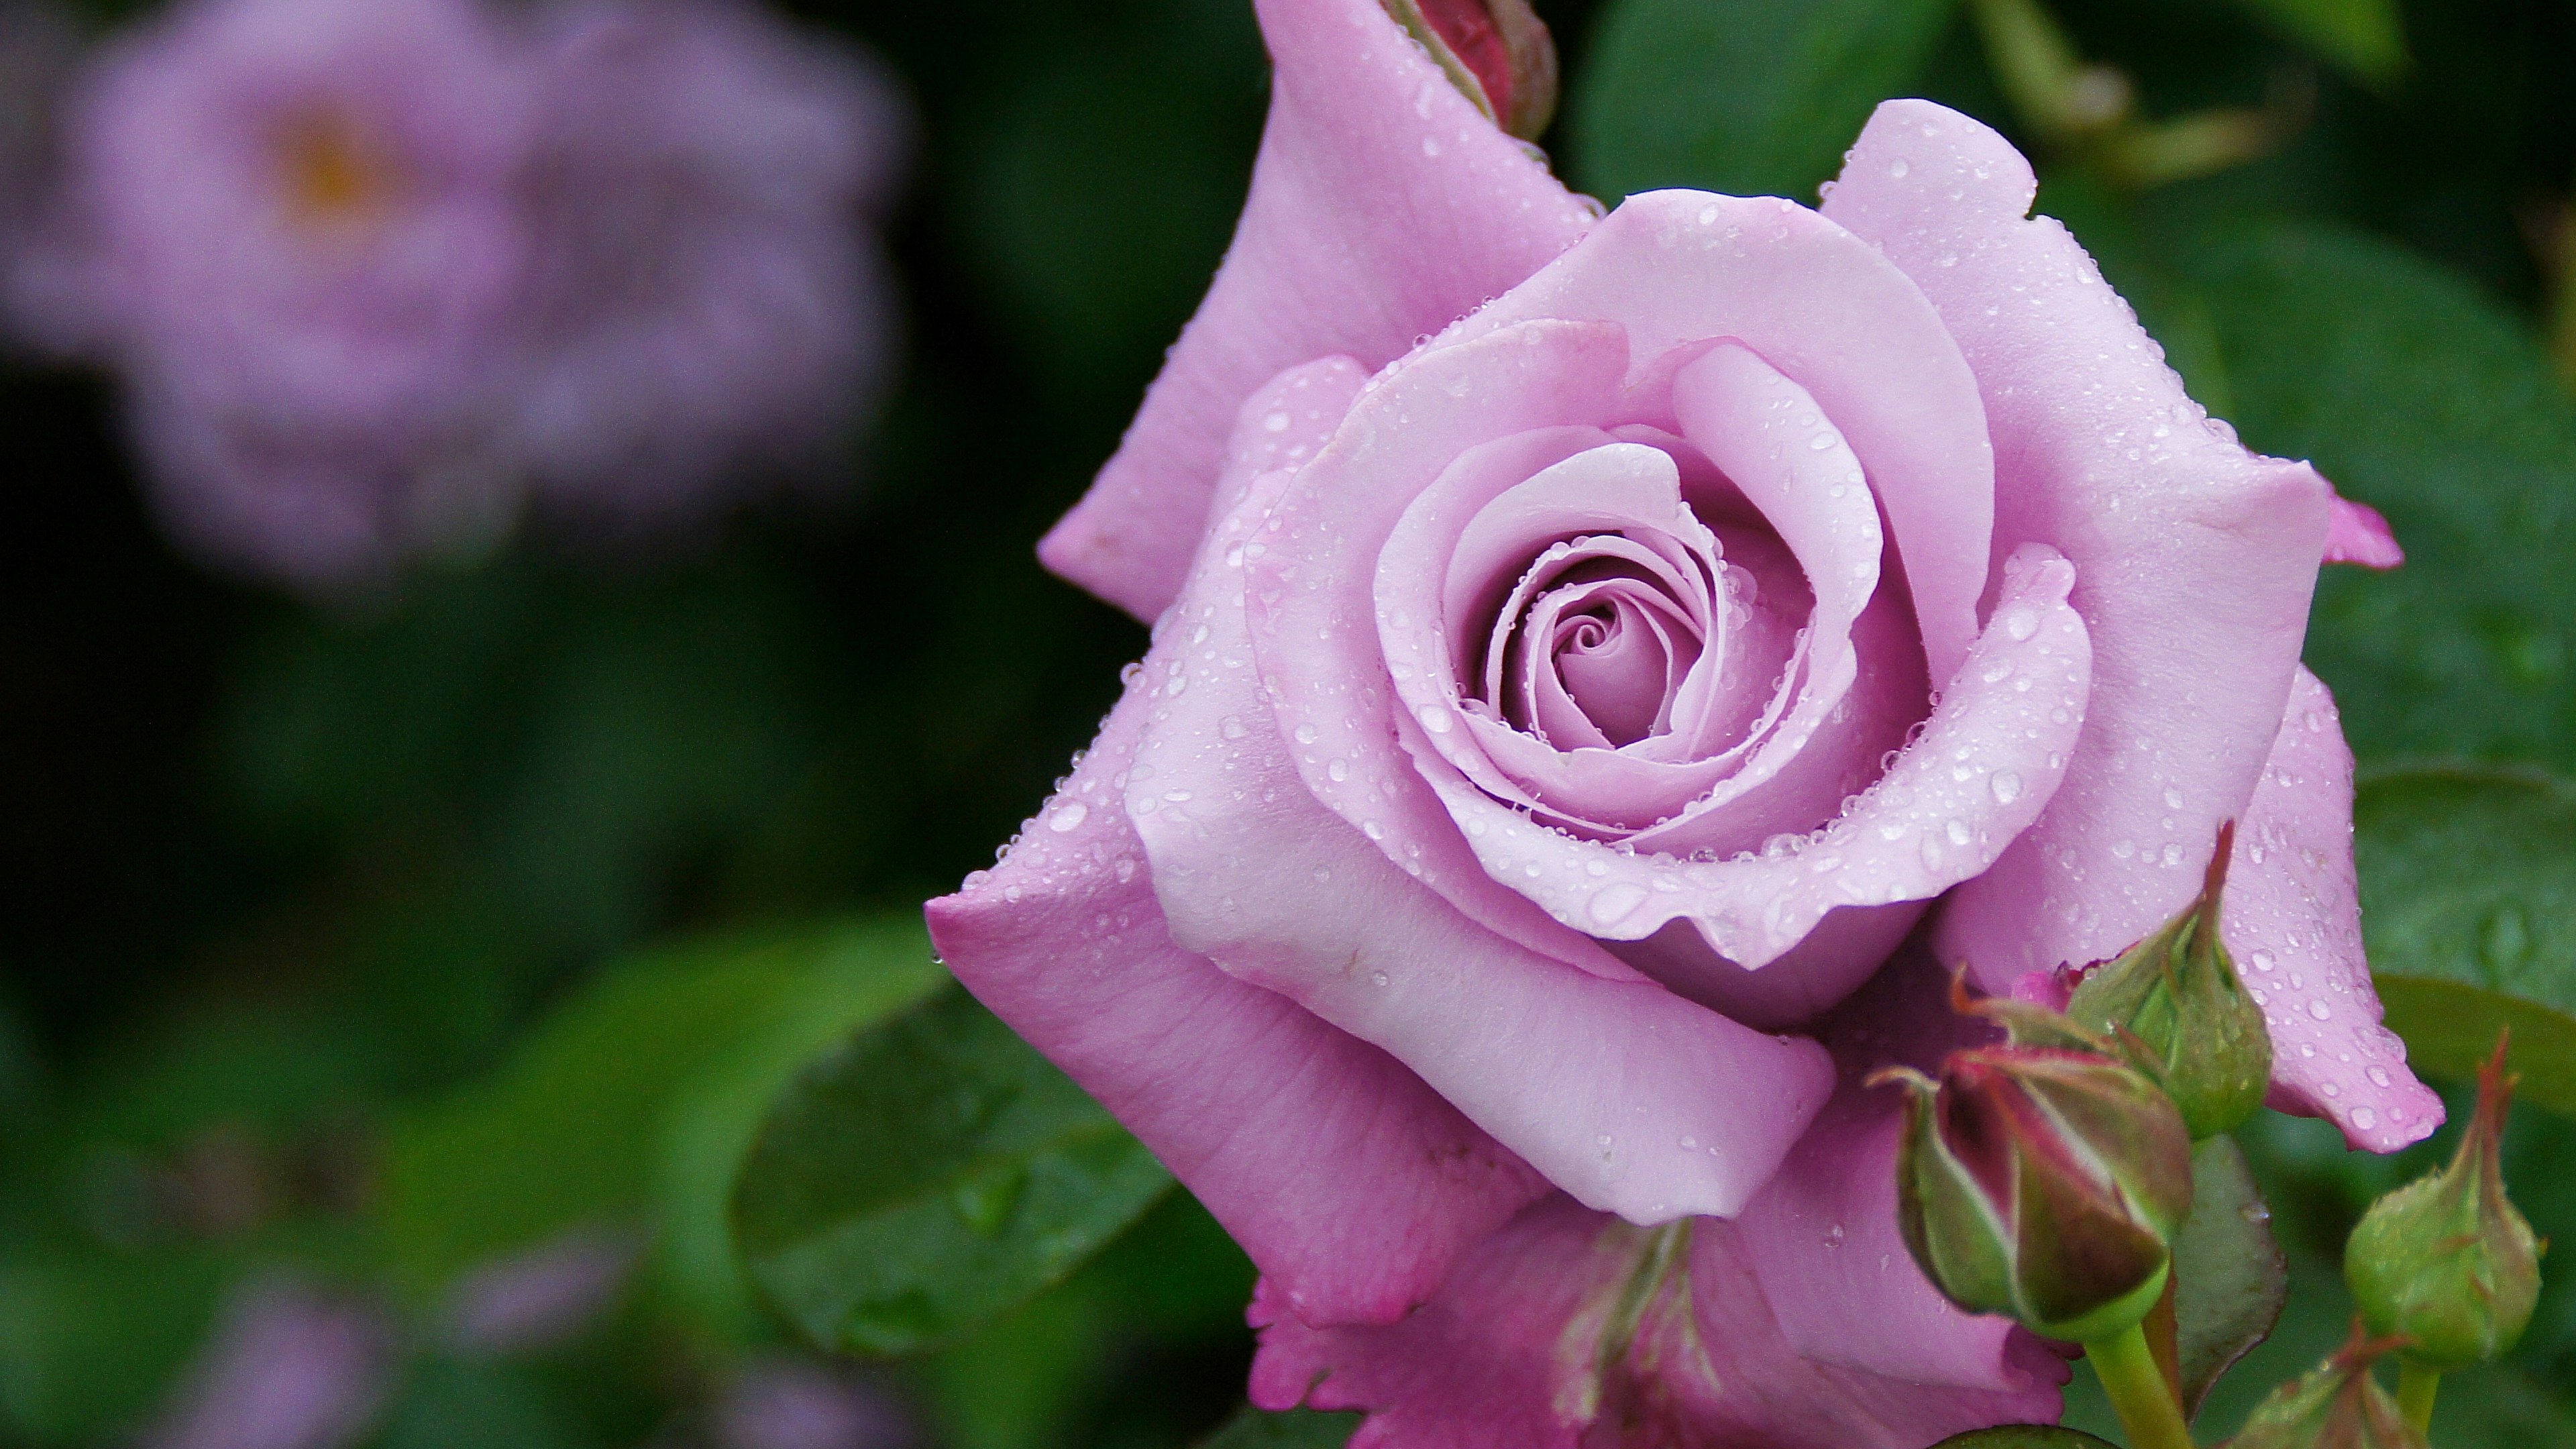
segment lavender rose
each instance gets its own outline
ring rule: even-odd
[[[1900,1103],[1860,1079],[1894,1062],[1928,1065],[1963,1038],[1941,995],[1941,969],[1964,964],[1987,989],[2115,954],[2192,899],[2221,821],[2239,820],[2226,931],[2279,1046],[2274,1099],[2382,1150],[2423,1136],[2440,1115],[2379,1018],[2360,948],[2350,849],[2350,756],[2298,651],[2320,560],[2390,543],[2306,465],[2254,456],[2198,408],[2062,226],[2030,216],[2032,171],[1998,135],[1928,102],[1882,106],[1824,207],[1670,190],[1597,217],[1477,111],[1370,0],[1261,0],[1277,74],[1272,118],[1235,248],[1115,460],[1042,550],[1050,565],[1156,622],[1154,644],[1096,744],[999,865],[929,911],[959,978],[1120,1114],[1240,1238],[1263,1271],[1256,1402],[1371,1409],[1363,1444],[1739,1443],[1914,1447],[1975,1425],[2051,1416],[2063,1366],[2026,1333],[1944,1303],[1900,1244],[1893,1173]]]
[[[182,540],[219,563],[315,590],[376,582],[410,557],[476,550],[508,528],[533,496],[589,526],[664,522],[723,502],[722,482],[800,460],[872,403],[891,324],[882,265],[864,224],[906,139],[900,103],[878,75],[745,7],[680,0],[610,0],[516,16],[471,0],[195,0],[107,45],[65,98],[61,196],[13,287],[21,326],[58,351],[105,361],[122,373],[160,509]]]

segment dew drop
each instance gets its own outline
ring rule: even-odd
[[[1995,772],[1990,781],[1990,790],[1999,804],[2009,805],[2016,801],[2022,794],[2023,783],[2018,773],[2008,770]]]
[[[1059,833],[1070,832],[1081,826],[1088,816],[1088,807],[1079,801],[1063,805],[1051,813],[1048,819],[1049,829]]]
[[[2004,621],[2005,630],[2009,638],[2016,642],[2031,640],[2038,630],[2038,619],[2035,613],[2026,609],[2014,609],[2007,614]]]

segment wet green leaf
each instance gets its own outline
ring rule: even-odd
[[[1590,57],[1570,95],[1572,171],[1579,184],[1608,201],[1658,187],[1689,186],[1742,195],[1774,194],[1811,202],[1879,101],[1909,92],[1951,19],[1955,0],[1620,0],[1601,19]]]
[[[2199,1144],[2193,1156],[2193,1208],[2174,1243],[2176,1327],[2182,1398],[2187,1408],[2196,1411],[2220,1376],[2269,1335],[2287,1299],[2287,1262],[2270,1228],[2270,1211],[2235,1140],[2221,1136]]]
[[[2576,764],[2576,570],[2576,410],[2528,326],[2456,273],[2384,241],[2325,224],[2268,222],[2164,239],[2165,254],[2205,306],[2246,443],[2276,456],[2311,459],[2345,494],[2386,512],[2409,560],[2391,574],[2330,567],[2320,583],[2307,660],[2336,691],[2348,735],[2363,760],[2459,755]]]
[[[1341,1449],[1359,1425],[1362,1416],[1351,1413],[1325,1413],[1302,1409],[1281,1413],[1266,1413],[1246,1407],[1213,1434],[1200,1442],[1199,1449]]]
[[[918,919],[907,913],[893,920],[732,935],[651,952],[609,972],[555,1011],[497,1074],[396,1123],[387,1142],[384,1215],[397,1264],[416,1291],[434,1291],[461,1268],[586,1224],[657,1221],[684,1269],[720,1278],[724,1270],[723,1207],[731,1176],[766,1103],[792,1071],[853,1025],[901,1009],[943,980]]]
[[[950,992],[861,1035],[805,1073],[776,1108],[745,1165],[735,1198],[735,1228],[750,1277],[772,1305],[813,1340],[837,1350],[880,1354],[914,1352],[953,1340],[1063,1278],[1142,1215],[1171,1185],[1169,1174],[1096,1103],[963,992]]]
[[[2465,1078],[2491,1053],[2500,1029],[2514,1031],[2511,1065],[2523,1074],[2522,1098],[2564,1112],[2576,1112],[2576,786],[2539,772],[2470,767],[2430,767],[2378,775],[2363,784],[2356,806],[2356,850],[2361,874],[2367,942],[2390,1025],[2405,1041],[2419,1071]]]

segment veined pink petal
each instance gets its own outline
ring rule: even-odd
[[[2327,531],[2330,491],[2309,466],[2253,456],[2191,401],[2129,310],[2058,222],[2027,216],[2036,188],[2029,164],[1989,128],[1926,101],[1883,104],[1854,149],[1824,211],[1884,251],[1929,297],[1974,369],[1996,450],[1996,555],[2036,540],[2060,549],[2077,567],[2075,606],[2089,628],[2096,657],[2086,730],[2050,809],[1991,870],[1963,887],[1943,916],[1942,959],[1971,961],[1983,984],[2000,991],[2026,971],[2105,958],[2153,930],[2195,894],[2200,861],[2219,821],[2243,813],[2287,700]]]
[[[2324,562],[2356,564],[2383,571],[2403,565],[2405,554],[2384,516],[2368,505],[2337,497],[2334,501],[2325,548]]]
[[[1598,1208],[1647,1223],[1700,1213],[1731,1214],[1759,1187],[1829,1091],[1829,1068],[1820,1047],[1751,1030],[1637,977],[1609,980],[1482,927],[1402,870],[1363,833],[1315,801],[1268,713],[1243,603],[1276,492],[1291,482],[1284,471],[1260,481],[1213,533],[1136,686],[1146,701],[1145,737],[1126,776],[1125,807],[1151,860],[1154,886],[1176,941],[1387,1051],[1561,1188]]]
[[[1974,1427],[2055,1418],[2064,1365],[2027,1338],[2011,1344],[2016,1387],[2007,1392],[1930,1386],[1800,1358],[1784,1339],[1752,1268],[1753,1245],[1732,1224],[1704,1219],[1651,1234],[1556,1197],[1535,1204],[1464,1259],[1439,1295],[1399,1325],[1315,1330],[1280,1312],[1265,1283],[1251,1314],[1263,1334],[1251,1394],[1261,1407],[1362,1408],[1372,1413],[1351,1443],[1357,1449],[1651,1449],[1678,1444],[1730,1449],[1916,1449]],[[1618,1311],[1631,1287],[1645,1295],[1632,1320]],[[1655,1275],[1659,1245],[1670,1259],[1660,1281]]]
[[[1926,954],[1909,948],[1816,1028],[1836,1059],[1841,1087],[1768,1187],[1737,1221],[1749,1258],[1789,1348],[1807,1359],[1923,1384],[2018,1393],[2034,1390],[2023,1333],[2006,1318],[1964,1315],[1941,1296],[1916,1265],[1898,1229],[1896,1157],[1905,1104],[1901,1091],[1864,1085],[1872,1072],[1897,1063],[1931,1071],[1950,1049],[1981,1043],[1993,1033],[1948,1005],[1948,982]]]
[[[1374,0],[1259,0],[1257,7],[1274,62],[1273,101],[1247,202],[1225,263],[1114,456],[1085,497],[1040,546],[1049,568],[1142,618],[1152,619],[1177,595],[1204,527],[1225,442],[1243,398],[1282,369],[1325,354],[1347,354],[1374,370],[1513,286],[1582,235],[1598,212],[1563,188],[1534,155],[1487,120]]]
[[[2353,849],[2353,763],[2330,691],[2302,667],[2248,812],[2239,827],[2222,909],[2222,931],[2243,980],[2265,1012],[2274,1047],[2272,1106],[2333,1121],[2355,1148],[2387,1153],[2429,1135],[2444,1119],[2443,1103],[2408,1069],[2404,1042],[2386,1029],[2364,954]]]
[[[1988,583],[1994,464],[1976,378],[1921,290],[1879,252],[1817,213],[1787,201],[1672,190],[1632,196],[1577,246],[1442,340],[1459,342],[1537,318],[1603,319],[1627,328],[1636,396],[1662,398],[1670,373],[1692,362],[1709,339],[1731,338],[1813,396],[1822,412],[1813,429],[1830,425],[1865,470],[1901,559],[1933,678],[1952,674],[1977,631],[1977,605]],[[1671,429],[1672,418],[1632,418]]]

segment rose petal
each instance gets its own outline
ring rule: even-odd
[[[1155,697],[1125,795],[1175,941],[1389,1052],[1552,1181],[1591,1205],[1642,1221],[1739,1210],[1827,1094],[1829,1073],[1821,1048],[1752,1031],[1640,979],[1606,980],[1484,928],[1399,869],[1361,833],[1323,808],[1305,788],[1285,740],[1259,723],[1265,702],[1243,610],[1252,541],[1267,537],[1267,493],[1290,485],[1285,472],[1259,482],[1214,534],[1138,683]],[[1731,1084],[1724,1094],[1706,1090],[1712,1075]]]
[[[2265,1010],[2275,1051],[2272,1106],[2333,1121],[2355,1148],[2387,1153],[2429,1135],[2445,1117],[2443,1103],[2408,1069],[2404,1042],[2386,1029],[2364,954],[2353,849],[2353,766],[2330,691],[2302,667],[2266,767],[2238,832],[2222,909],[2222,932],[2248,988]]]
[[[1224,264],[1114,456],[1085,497],[1040,545],[1050,569],[1147,620],[1177,595],[1204,527],[1224,445],[1243,397],[1283,368],[1326,354],[1348,354],[1374,370],[1487,299],[1506,291],[1585,232],[1597,212],[1558,184],[1540,160],[1485,118],[1374,0],[1260,0],[1256,6],[1275,65],[1272,105],[1246,205]]]
[[[1816,213],[1786,201],[1675,191],[1634,195],[1571,250],[1453,331],[1443,343],[1466,340],[1537,318],[1602,319],[1627,327],[1638,395],[1660,395],[1651,384],[1710,338],[1732,338],[1811,394],[1866,471],[1901,559],[1934,679],[1952,674],[1977,631],[1976,606],[1987,585],[1994,490],[1993,458],[1974,375],[1920,289],[1876,250]]]
[[[942,958],[974,994],[1110,1109],[1217,1217],[1299,1314],[1324,1322],[1393,1322],[1434,1289],[1457,1253],[1545,1188],[1534,1173],[1385,1053],[1340,1032],[1283,997],[1237,980],[1172,942],[1154,895],[1147,861],[1108,781],[1124,769],[1154,692],[1142,683],[1130,689],[1081,766],[1029,824],[1003,863],[927,909]]]
[[[996,868],[927,908],[941,956],[969,989],[1104,1103],[1209,1207],[1298,1313],[1317,1323],[1392,1321],[1430,1294],[1456,1253],[1546,1189],[1536,1174],[1385,1053],[1341,1032],[1281,996],[1237,980],[1172,942],[1143,851],[1117,794],[1166,674],[1140,669],[1089,752]],[[1335,357],[1287,371],[1246,400],[1223,490],[1239,500],[1258,470],[1307,457],[1341,418],[1365,377],[1355,363]],[[1189,647],[1167,631],[1157,653]]]
[[[1751,1243],[1726,1222],[1694,1221],[1682,1261],[1643,1306],[1626,1353],[1601,1363],[1604,1331],[1646,1257],[1647,1235],[1557,1197],[1533,1205],[1464,1260],[1439,1295],[1400,1325],[1314,1330],[1280,1313],[1265,1284],[1251,1314],[1262,1334],[1250,1393],[1258,1406],[1370,1409],[1351,1449],[1562,1449],[1575,1443],[1761,1445],[1768,1449],[1911,1449],[1990,1424],[2055,1419],[2066,1366],[2031,1340],[2015,1339],[2004,1392],[1928,1386],[1801,1359],[1785,1342],[1751,1266]]]
[[[1837,909],[1929,900],[1983,870],[2041,813],[2083,725],[2091,656],[2083,621],[2065,602],[2075,577],[2064,559],[2036,546],[2010,560],[1995,617],[1945,691],[1923,734],[1820,835],[1782,842],[1779,849],[1722,861],[1680,861],[1622,850],[1532,824],[1455,773],[1423,768],[1490,873],[1513,882],[1557,918],[1603,939],[1644,940],[1674,921],[1687,921],[1718,957],[1756,971],[1773,966]],[[1723,980],[1674,983],[1688,994],[1723,995]],[[1856,985],[1880,957],[1868,956],[1855,973],[1837,972],[1840,991]],[[1856,954],[1894,944],[1871,935]]]
[[[1682,556],[1686,537],[1713,558],[1715,541],[1683,505],[1675,461],[1658,447],[1617,442],[1594,428],[1553,428],[1525,432],[1466,452],[1406,509],[1378,557],[1375,586],[1379,642],[1403,711],[1423,725],[1433,748],[1491,793],[1538,811],[1555,823],[1628,828],[1649,823],[1709,788],[1731,768],[1734,752],[1676,759],[1650,741],[1622,750],[1564,747],[1585,743],[1553,728],[1544,741],[1483,710],[1461,705],[1459,641],[1493,609],[1492,589],[1475,581],[1509,576],[1540,541],[1574,533],[1601,533],[1595,552],[1644,550],[1646,542],[1612,536],[1621,531],[1676,534],[1669,559],[1640,558],[1639,573],[1661,561],[1680,591],[1698,564]],[[1523,608],[1526,585],[1502,597],[1499,613],[1505,621]],[[1490,696],[1505,688],[1498,660],[1488,662],[1484,692]],[[1699,698],[1695,706],[1705,715],[1713,702]]]
[[[2027,1387],[2026,1352],[2010,1319],[1965,1315],[1943,1298],[1917,1266],[1898,1229],[1896,1155],[1905,1112],[1902,1092],[1864,1085],[1871,1072],[1896,1063],[1931,1070],[1947,1052],[1993,1035],[1949,1008],[1947,980],[1926,955],[1902,954],[1817,1029],[1835,1056],[1841,1081],[1836,1097],[1737,1223],[1787,1345],[1805,1358],[1919,1383],[2010,1392]]]
[[[2076,602],[2097,651],[2088,727],[2048,813],[1992,870],[1964,887],[1942,918],[1942,959],[1972,961],[1982,983],[2000,991],[2026,971],[2106,958],[2154,929],[2190,899],[2217,822],[2243,813],[2287,699],[2327,527],[2328,489],[2309,467],[2252,456],[2190,401],[2126,306],[2058,222],[2027,216],[2036,188],[2031,168],[2001,137],[1970,119],[1924,101],[1884,104],[1854,149],[1824,211],[1885,251],[1928,295],[1975,370],[1998,461],[1994,546],[1999,556],[2031,540],[2059,547],[2077,568]]]
[[[2338,497],[2334,499],[2323,561],[2331,563],[2349,563],[2380,570],[2392,569],[2403,565],[2405,555],[2385,517],[2371,506]]]
[[[1518,434],[1589,425],[1613,413],[1628,360],[1620,329],[1609,323],[1536,322],[1461,345],[1436,348],[1382,375],[1354,405],[1335,437],[1303,470],[1244,550],[1254,651],[1297,769],[1313,795],[1471,919],[1534,949],[1618,980],[1636,977],[1581,934],[1558,926],[1517,891],[1489,877],[1395,736],[1396,703],[1385,688],[1390,668],[1380,643],[1372,565],[1407,504],[1469,450]]]

